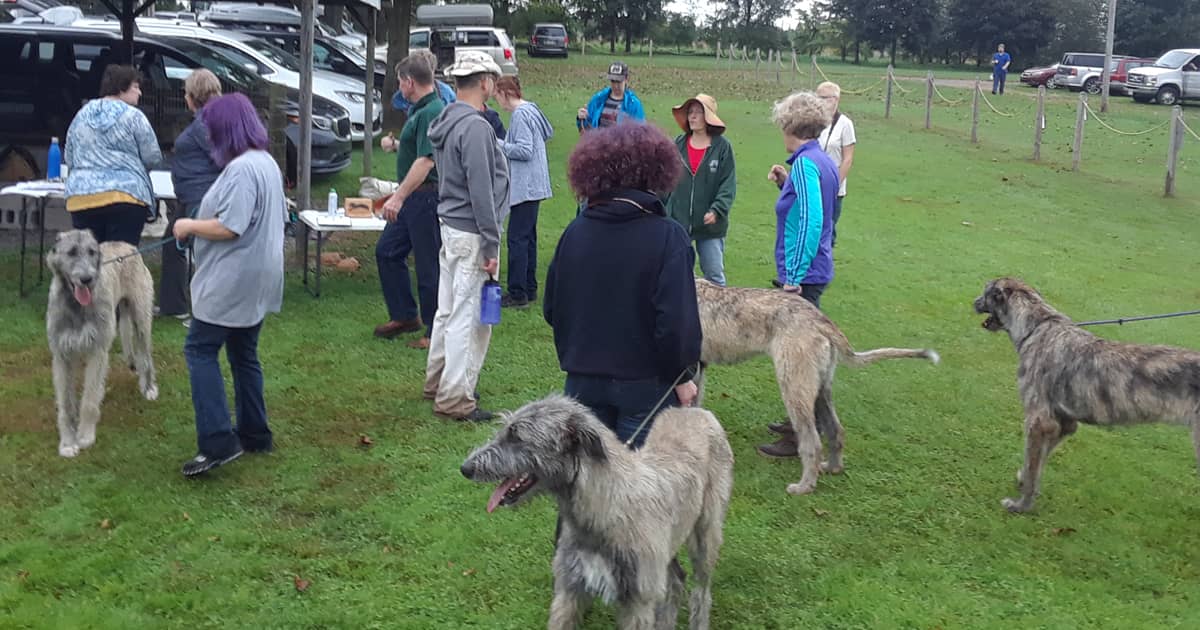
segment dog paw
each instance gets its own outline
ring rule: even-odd
[[[64,445],[60,444],[58,451],[60,456],[67,458],[74,458],[79,454],[80,450],[78,446],[72,445]]]
[[[1001,501],[1003,507],[1010,512],[1015,513],[1023,513],[1028,511],[1031,506],[1027,505],[1019,499],[1006,498]]]
[[[844,470],[844,466],[842,463],[832,464],[828,461],[824,461],[820,464],[822,472],[830,474],[841,474]]]
[[[96,438],[95,428],[94,427],[90,429],[81,428],[77,434],[76,443],[77,452],[85,449],[95,444]]]
[[[1018,469],[1015,476],[1015,480],[1017,489],[1020,490],[1023,480],[1023,473],[1022,469]]]
[[[154,401],[157,400],[159,394],[158,389],[156,385],[151,385],[143,391],[144,398],[150,401]]]
[[[806,484],[801,483],[787,485],[787,491],[790,495],[797,496],[805,495],[811,493],[815,490],[815,483]]]

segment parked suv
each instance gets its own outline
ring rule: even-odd
[[[471,50],[484,52],[492,56],[504,75],[514,75],[518,73],[515,47],[505,30],[491,26],[494,13],[489,5],[457,5],[423,5],[418,7],[416,16],[418,27],[410,29],[409,53],[424,48],[432,49],[438,61],[437,70],[439,74],[447,67],[455,63],[457,53]]]
[[[315,69],[331,72],[362,81],[366,70],[366,59],[362,54],[349,48],[339,40],[328,38],[322,35],[315,35],[313,53]],[[264,30],[249,28],[239,30],[264,40],[298,57],[300,53],[300,33],[296,31]],[[374,60],[374,83],[376,89],[382,90],[387,72],[385,62]]]
[[[1127,94],[1128,90],[1126,84],[1128,72],[1133,69],[1142,67],[1153,64],[1155,60],[1146,58],[1126,58],[1119,61],[1116,68],[1112,73],[1110,79],[1110,93],[1115,94]]]
[[[529,57],[544,56],[555,56],[568,57],[569,36],[564,25],[555,23],[540,23],[534,25],[528,46]]]
[[[1185,99],[1200,99],[1200,49],[1176,49],[1168,52],[1157,59],[1153,64],[1130,71],[1126,81],[1126,86],[1134,100],[1140,102],[1149,102],[1153,100],[1164,105],[1174,105]]]
[[[1093,94],[1100,93],[1105,53],[1080,53],[1070,52],[1064,54],[1057,70],[1055,81],[1056,87],[1067,88],[1074,91],[1085,90]],[[1111,70],[1116,70],[1119,61],[1128,57],[1115,54],[1112,58]]]

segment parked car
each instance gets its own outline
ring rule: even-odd
[[[0,137],[8,144],[43,150],[51,137],[65,138],[70,121],[86,101],[97,98],[101,77],[121,39],[119,33],[72,27],[27,24],[23,25],[0,25],[0,112]],[[246,92],[266,114],[265,86],[262,80],[220,56],[190,41],[175,45],[140,35],[134,37],[133,63],[142,73],[140,109],[145,113],[168,156],[176,137],[193,119],[184,102],[184,81],[192,70],[203,67],[213,71],[222,82],[224,90]],[[328,129],[322,129],[314,115],[312,164],[314,172],[331,175],[347,167],[350,161],[349,119],[345,110],[330,102],[314,97],[314,113],[330,120],[344,121],[347,133],[339,135],[331,122]],[[294,155],[298,130],[296,123],[298,95],[293,93],[280,105],[290,120],[284,132],[288,137],[290,155]],[[294,161],[288,175],[294,180]]]
[[[1029,68],[1023,71],[1020,76],[1020,82],[1028,85],[1032,87],[1045,86],[1049,89],[1056,87],[1055,80],[1058,64],[1054,64],[1050,66]]]
[[[1200,99],[1200,48],[1171,50],[1155,60],[1153,64],[1129,71],[1125,86],[1135,101],[1142,102],[1156,101],[1160,104],[1171,106],[1177,104],[1185,99]]]
[[[1153,64],[1155,60],[1147,58],[1125,58],[1118,61],[1116,65],[1116,69],[1112,71],[1110,79],[1110,94],[1128,94],[1126,83],[1129,70],[1142,67]],[[1097,87],[1096,92],[1089,93],[1097,93],[1101,90]]]
[[[200,16],[201,20],[223,28],[238,29],[251,28],[277,30],[292,30],[299,31],[301,24],[301,13],[295,8],[248,2],[212,3]],[[316,30],[319,34],[342,41],[354,50],[365,50],[365,35],[359,33],[349,21],[343,19],[342,24],[343,34],[336,33],[320,20],[315,23]],[[316,6],[318,17],[323,13],[325,5],[320,4]]]
[[[531,57],[542,56],[555,56],[568,57],[569,36],[564,25],[555,23],[540,23],[534,25],[527,50]]]
[[[1093,94],[1099,93],[1101,88],[1101,76],[1103,72],[1105,53],[1080,53],[1070,52],[1064,54],[1058,68],[1055,80],[1057,87],[1065,87],[1074,91],[1084,90]],[[1111,69],[1116,70],[1118,61],[1129,57],[1121,55],[1113,55]]]
[[[291,89],[300,89],[299,62],[294,56],[263,40],[241,31],[216,30],[202,27],[180,25],[151,18],[139,18],[136,22],[138,29],[147,35],[201,41],[236,63],[258,75],[269,82],[279,84]],[[319,70],[313,72],[313,93],[338,104],[349,112],[352,125],[352,139],[359,142],[364,138],[364,118],[365,86],[361,79],[354,79]],[[120,24],[112,20],[80,20],[76,25],[119,32]],[[382,132],[382,112],[380,92],[372,89],[376,113],[372,127],[372,137]]]
[[[339,40],[328,38],[322,35],[315,35],[313,48],[314,68],[352,78],[362,80],[365,74],[366,58],[358,52],[348,47]],[[245,29],[244,32],[264,40],[298,57],[300,52],[300,33],[296,31]],[[386,62],[375,60],[373,65],[375,69],[374,87],[382,91],[387,72]]]
[[[481,51],[491,55],[505,75],[517,75],[518,71],[515,47],[505,30],[491,26],[494,13],[489,5],[458,5],[422,5],[417,8],[417,22],[419,26],[410,30],[409,52],[427,48],[433,51],[438,61],[438,73],[455,62],[458,53],[470,50]]]

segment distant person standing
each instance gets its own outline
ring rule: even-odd
[[[645,121],[645,115],[643,107],[633,90],[628,88],[629,68],[624,62],[616,61],[611,64],[608,70],[609,86],[598,91],[589,101],[586,107],[579,109],[577,115],[577,128],[581,131],[588,129],[608,127],[627,120]]]
[[[1002,43],[998,45],[997,53],[993,54],[992,61],[993,70],[992,75],[993,81],[992,94],[1003,94],[1004,90],[1007,72],[1011,62],[1011,56],[1005,50],[1005,45]]]
[[[819,136],[818,141],[822,149],[831,159],[838,170],[839,186],[834,208],[831,247],[836,245],[837,225],[842,211],[843,201],[846,195],[846,182],[853,163],[856,140],[854,124],[850,118],[840,111],[840,86],[832,82],[823,82],[816,88],[816,93],[832,110],[832,122]]]

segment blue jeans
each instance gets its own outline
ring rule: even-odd
[[[508,294],[515,299],[537,300],[537,225],[540,200],[523,202],[512,207],[509,218],[507,237],[508,255],[508,270],[507,274]]]
[[[835,202],[833,217],[833,224],[831,242],[831,247],[836,246],[837,232],[837,225],[840,219],[844,197],[842,196],[837,196]]]
[[[375,251],[381,286],[389,317],[393,321],[411,320],[417,317],[418,307],[413,297],[407,257],[414,253],[421,320],[427,327],[426,337],[430,337],[437,305],[439,270],[438,255],[441,245],[437,214],[438,196],[436,191],[415,191],[405,201],[395,222],[388,223],[378,241]]]
[[[1003,95],[1007,71],[997,68],[993,72],[993,82],[992,93],[994,94],[998,93]]]
[[[183,348],[189,371],[199,452],[207,457],[217,459],[227,457],[241,450],[260,451],[272,449],[272,434],[268,426],[263,391],[263,374],[257,355],[257,345],[262,322],[247,328],[230,328],[193,319]],[[221,345],[226,347],[235,392],[236,433],[232,426],[219,359]]]
[[[631,446],[634,450],[641,448],[653,425],[653,418],[638,430],[658,401],[670,390],[662,406],[659,410],[680,405],[673,386],[656,378],[641,380],[621,380],[605,377],[575,374],[567,374],[564,392],[589,408],[603,424],[612,430],[623,444],[632,436],[637,435]]]
[[[695,240],[695,246],[702,274],[708,280],[722,286],[726,286],[723,258],[725,238],[711,238]]]

